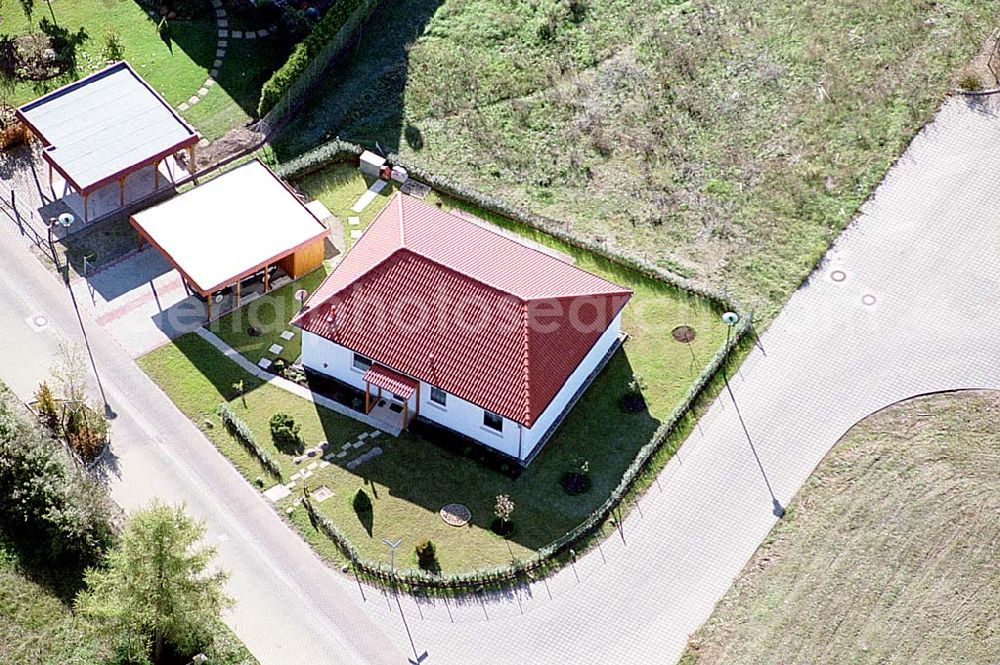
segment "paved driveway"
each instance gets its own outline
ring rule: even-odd
[[[1000,120],[996,101],[979,105],[952,98],[912,145],[806,285],[795,293],[722,395],[623,525],[622,532],[549,580],[493,599],[419,602],[359,587],[322,567],[203,438],[90,320],[83,316],[110,401],[120,415],[113,430],[120,477],[113,484],[116,499],[131,507],[157,494],[172,500],[186,499],[195,513],[207,519],[211,539],[220,543],[224,563],[234,574],[230,588],[240,601],[228,620],[264,663],[402,663],[426,652],[425,663],[648,663],[674,660],[775,522],[775,503],[785,506],[827,451],[854,422],[895,401],[926,392],[958,388],[1000,388],[999,317],[995,308],[1000,299],[1000,207],[996,184],[1000,167]],[[30,314],[44,309],[56,327],[80,337],[76,318],[51,278],[11,243],[0,243],[0,256],[16,269],[0,273],[0,308],[4,343],[12,352],[0,354],[0,377],[16,376],[15,387],[26,391],[38,378],[15,357],[16,350],[42,354],[52,346],[24,322]]]

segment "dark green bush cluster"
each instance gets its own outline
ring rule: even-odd
[[[218,407],[217,412],[227,432],[251,453],[271,475],[280,480],[281,476],[280,466],[272,459],[268,453],[259,446],[252,432],[245,422],[234,413],[227,403],[223,402]]]
[[[431,540],[423,540],[415,546],[415,553],[417,557],[418,565],[421,570],[430,571],[434,571],[437,567],[436,552],[434,544]]]
[[[301,446],[302,441],[300,433],[301,429],[300,424],[296,423],[293,417],[284,413],[276,413],[269,419],[269,425],[272,438],[278,448],[293,450]]]
[[[5,537],[15,543],[31,558],[54,567],[62,566],[83,567],[97,564],[116,536],[115,512],[103,488],[78,468],[60,445],[49,438],[26,415],[17,412],[17,404],[7,389],[0,385],[0,529]]]
[[[282,67],[278,69],[262,87],[258,110],[258,117],[263,117],[274,108],[308,67],[325,53],[327,58],[332,57],[344,45],[355,26],[349,24],[350,20],[361,7],[372,9],[376,3],[372,0],[335,0],[307,37],[296,45],[288,59]]]

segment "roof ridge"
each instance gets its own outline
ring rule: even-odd
[[[402,192],[397,192],[395,195],[398,211],[398,219],[400,238],[400,247],[406,248],[405,238],[403,198]]]
[[[531,422],[532,417],[531,404],[530,339],[530,325],[527,307],[522,306],[522,342],[523,382],[522,393],[523,403],[522,422]]]

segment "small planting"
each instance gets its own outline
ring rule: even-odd
[[[437,561],[435,546],[431,540],[424,540],[417,544],[415,548],[415,552],[419,568],[426,571],[433,572],[437,572],[440,568]]]
[[[646,403],[643,394],[646,388],[646,384],[642,376],[634,373],[622,398],[622,410],[626,413],[632,414],[642,412],[646,407]]]
[[[295,451],[301,450],[303,446],[300,433],[301,427],[290,415],[283,413],[276,413],[270,418],[269,423],[271,435],[276,447],[284,452]]]
[[[491,524],[491,528],[496,535],[507,536],[513,532],[513,525],[511,521],[511,517],[515,509],[515,504],[509,495],[501,494],[497,495],[494,510],[495,518]]]
[[[983,90],[985,86],[980,76],[972,72],[968,72],[958,81],[958,87],[960,90],[974,92]]]
[[[583,494],[589,491],[592,485],[589,473],[589,461],[585,460],[579,461],[579,466],[577,470],[571,471],[564,473],[560,479],[560,484],[565,492],[572,496]]]
[[[352,498],[352,506],[356,515],[370,537],[371,537],[373,529],[373,505],[371,499],[363,488],[359,488]]]

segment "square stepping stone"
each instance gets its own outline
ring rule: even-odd
[[[335,453],[331,451],[331,452],[324,456],[323,459],[328,461],[325,463],[329,464],[328,460],[330,460],[334,458],[335,457]]]
[[[213,79],[209,78],[204,82],[203,87],[205,88],[209,88],[213,87],[216,83],[217,82]]]
[[[290,330],[284,330],[280,335],[281,338],[287,341],[293,339],[294,335],[294,332]]]
[[[213,63],[212,67],[216,69],[222,66],[222,60],[220,59],[216,59]]]
[[[359,440],[363,440],[369,437],[370,433],[371,432],[364,432],[360,434],[359,434],[357,438]]]
[[[208,93],[208,89],[204,87],[203,87],[199,89],[197,93],[199,97],[203,97]]]
[[[228,30],[226,29],[222,29],[218,30],[218,37],[222,39],[227,38],[229,34]]]
[[[281,353],[283,351],[283,347],[278,344],[273,344],[268,348],[269,352],[276,355]]]
[[[374,431],[369,434],[369,438],[376,438],[380,436],[382,432],[380,431]]]
[[[363,440],[359,440],[353,444],[353,448],[357,449],[363,447],[367,443]]]
[[[188,101],[188,104],[193,106],[193,105],[197,104],[200,100],[198,96],[194,95],[194,96],[190,97]]]
[[[250,40],[255,39],[256,37],[256,33],[254,32],[249,32],[249,31],[245,33],[245,39]]]
[[[261,29],[257,31],[257,36],[261,38],[266,37],[270,34],[269,33],[267,29]]]
[[[306,467],[309,471],[314,471],[317,467],[318,469],[319,463],[315,461],[311,463]]]
[[[217,47],[220,48],[227,48],[228,44],[228,40],[219,40],[217,43]]]
[[[348,218],[348,222],[350,226],[356,226],[360,225],[360,218],[357,216],[349,216]]]
[[[217,21],[218,26],[221,28],[228,28],[228,20],[223,18]]]
[[[213,5],[216,6],[216,15],[221,18],[226,16],[226,12],[225,9],[217,5]]]
[[[321,469],[330,466],[330,462],[325,460],[319,463],[319,468]]]
[[[353,239],[358,239],[362,237],[363,233],[362,231],[357,229],[353,229],[350,233],[350,237]]]
[[[222,6],[222,0],[211,0],[211,3],[214,8],[221,8]]]
[[[217,68],[213,68],[209,73],[212,78],[217,78],[219,73]]]
[[[335,456],[338,458],[344,458],[347,456],[347,452],[346,451],[342,451]]]
[[[187,111],[190,107],[186,102],[179,104],[178,109],[179,111],[183,112]]]
[[[342,445],[342,450],[348,450],[350,447],[351,449],[352,444],[353,443],[349,442]]]
[[[242,31],[234,31],[233,34],[233,38],[239,39],[243,37],[243,35]]]
[[[216,53],[216,57],[219,58],[224,58],[226,51],[225,49],[219,48]]]
[[[265,370],[270,368],[272,361],[266,358],[262,358],[257,362],[258,366]]]
[[[324,485],[317,488],[310,493],[311,498],[317,502],[320,503],[332,497],[334,492]]]
[[[300,477],[303,481],[307,479],[313,475],[312,472],[307,469],[303,469],[300,473]]]
[[[268,498],[270,501],[275,502],[288,496],[291,494],[291,490],[284,485],[278,484],[263,492],[264,496]]]

